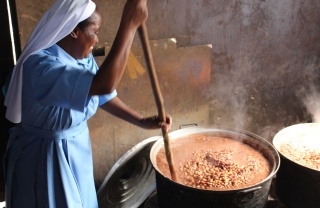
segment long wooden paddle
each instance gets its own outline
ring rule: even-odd
[[[148,35],[146,26],[144,23],[138,30],[141,40],[141,42],[145,57],[148,70],[152,88],[157,107],[158,108],[159,118],[162,122],[166,122],[166,116],[163,104],[163,100],[160,89],[155,69],[151,51]],[[173,181],[177,181],[175,169],[171,150],[169,137],[167,132],[162,127],[162,131],[164,142],[166,156],[169,167],[171,178]]]

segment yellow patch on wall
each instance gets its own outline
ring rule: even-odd
[[[139,75],[141,75],[145,73],[145,70],[141,65],[135,56],[132,52],[131,50],[128,58],[127,67],[127,68],[129,72],[131,80],[132,79],[137,79]]]

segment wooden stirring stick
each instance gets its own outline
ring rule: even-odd
[[[159,115],[159,119],[163,122],[166,122],[166,117],[164,108],[163,104],[163,100],[158,82],[151,51],[150,46],[147,30],[145,24],[143,24],[138,30],[141,40],[142,46],[144,53],[148,70],[153,92],[157,106]],[[164,140],[165,151],[168,164],[172,180],[177,181],[172,154],[170,146],[170,142],[169,137],[167,132],[162,127],[162,132]]]

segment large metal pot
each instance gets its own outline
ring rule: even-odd
[[[280,154],[281,166],[277,174],[275,187],[278,197],[287,207],[298,208],[320,208],[320,171],[299,164],[291,159],[281,152],[281,145],[288,142],[294,142],[297,146],[301,140],[304,144],[307,142],[316,142],[312,145],[320,145],[320,123],[304,123],[290,126],[283,129],[276,134],[273,140],[273,144]],[[309,140],[313,138],[313,141]]]
[[[191,127],[189,128],[185,128],[169,133],[169,137],[172,144],[176,139],[195,134],[201,134],[206,135],[227,137],[236,140],[240,141],[251,146],[265,156],[269,162],[271,167],[271,173],[261,182],[252,186],[235,190],[219,191],[199,189],[193,188],[173,181],[162,174],[159,169],[156,162],[156,157],[160,149],[163,148],[163,140],[158,140],[151,149],[150,156],[152,165],[155,169],[156,177],[157,194],[159,207],[166,208],[175,207],[191,207],[195,208],[199,207],[203,208],[208,207],[231,207],[254,208],[264,207],[267,200],[272,179],[279,167],[280,163],[280,158],[278,153],[270,143],[258,136],[248,132],[228,129],[226,128],[200,127]]]

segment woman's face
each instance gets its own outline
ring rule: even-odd
[[[87,58],[92,51],[93,47],[97,42],[98,44],[98,34],[100,29],[101,21],[101,17],[99,13],[95,11],[91,16],[90,19],[90,24],[86,26],[87,27],[80,29],[79,27],[78,32],[78,36],[77,41],[76,52],[77,54],[75,58],[80,59]]]

